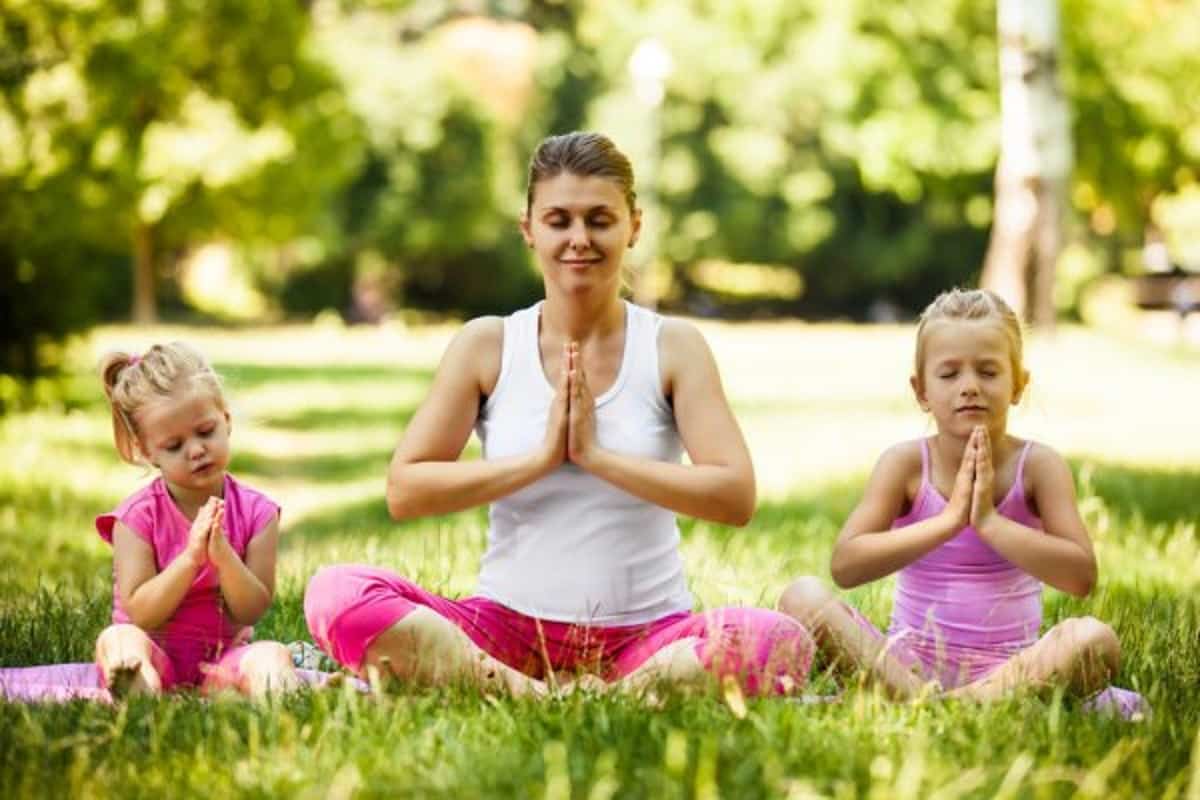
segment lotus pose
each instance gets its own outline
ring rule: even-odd
[[[886,637],[816,577],[799,578],[782,595],[779,608],[806,625],[832,660],[861,673],[899,698],[911,697],[926,688],[981,700],[996,698],[1017,689],[1061,686],[1085,696],[1104,688],[1119,669],[1120,645],[1111,627],[1092,617],[1064,619],[1040,636],[1043,582],[1072,595],[1087,596],[1097,581],[1097,566],[1089,536],[1078,510],[1072,475],[1065,460],[1049,446],[1015,437],[1008,432],[1008,411],[1018,402],[1030,379],[1023,363],[1021,329],[1014,313],[992,292],[952,290],[936,298],[923,313],[917,332],[912,391],[937,428],[934,436],[896,444],[881,455],[862,498],[840,532],[831,560],[832,579],[844,589],[898,573],[890,628]],[[1113,689],[1105,698],[1125,707],[1140,705],[1140,695]]]
[[[441,514],[490,503],[488,543],[474,597],[450,599],[433,595],[400,575],[368,566],[344,565],[322,569],[310,581],[304,604],[311,634],[340,663],[361,674],[373,667],[406,682],[427,685],[459,680],[519,694],[544,692],[555,672],[567,671],[637,689],[657,680],[688,686],[731,676],[749,693],[783,692],[804,685],[814,645],[801,624],[773,610],[730,607],[694,613],[680,554],[676,513],[732,525],[746,525],[755,505],[755,478],[744,439],[727,403],[713,356],[697,328],[621,300],[622,256],[637,241],[641,220],[629,162],[604,135],[576,133],[546,139],[533,155],[521,231],[543,272],[545,300],[503,318],[487,317],[470,321],[449,345],[427,397],[397,446],[386,483],[388,506],[395,519]],[[473,429],[483,444],[483,460],[459,459]]]

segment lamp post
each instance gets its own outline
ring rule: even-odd
[[[645,111],[646,131],[645,160],[641,168],[642,206],[644,210],[641,238],[641,251],[633,277],[633,293],[635,303],[653,309],[657,302],[652,272],[657,254],[659,231],[657,200],[658,163],[660,159],[661,115],[660,111],[665,94],[665,83],[673,69],[673,61],[668,50],[658,39],[651,37],[639,41],[628,62],[628,69],[632,80],[635,95]]]

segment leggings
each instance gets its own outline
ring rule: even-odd
[[[483,596],[452,600],[429,592],[390,571],[363,565],[338,565],[319,570],[308,585],[304,602],[307,624],[315,642],[341,664],[361,675],[367,650],[375,638],[420,606],[431,610],[460,628],[477,647],[501,662],[534,678],[544,678],[548,672],[586,670],[613,682],[627,676],[658,651],[680,639],[696,638],[695,653],[703,667],[719,679],[732,674],[748,695],[785,694],[805,686],[815,646],[805,627],[779,612],[755,608],[722,608],[699,613],[681,611],[647,623],[625,626],[595,626],[539,619],[522,614]]]

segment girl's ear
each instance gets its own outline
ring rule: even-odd
[[[921,410],[927,413],[929,410],[928,402],[924,394],[922,382],[917,374],[915,374],[910,377],[910,385],[913,391],[915,397]]]
[[[1024,391],[1027,387],[1030,380],[1030,373],[1027,369],[1023,369],[1014,383],[1014,388],[1013,393],[1012,404],[1017,405],[1020,401]]]
[[[633,248],[636,244],[639,238],[642,224],[642,209],[639,207],[633,209],[631,216],[631,234],[628,247]]]

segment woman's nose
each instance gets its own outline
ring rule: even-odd
[[[569,243],[572,248],[579,250],[586,250],[590,245],[590,238],[585,224],[582,221],[572,224],[569,232],[570,236]]]

